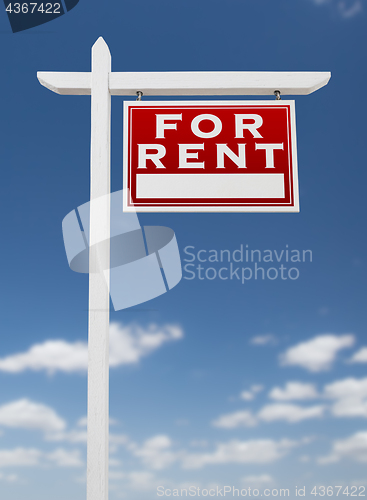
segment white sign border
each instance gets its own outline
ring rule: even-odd
[[[132,206],[128,206],[127,194],[129,190],[124,188],[123,205],[123,211],[128,212],[151,213],[296,213],[300,212],[299,201],[298,170],[296,128],[295,105],[295,100],[277,100],[273,101],[267,100],[223,100],[217,101],[209,100],[159,101],[151,101],[144,100],[140,101],[124,101],[123,112],[123,187],[127,188],[128,184],[128,170],[129,166],[128,149],[128,136],[129,108],[148,105],[155,106],[192,106],[250,105],[282,106],[286,105],[290,106],[291,134],[292,173],[293,181],[293,192],[294,202],[292,206],[222,206],[222,207],[206,205],[186,206],[174,206],[170,205],[162,206],[152,206],[144,207],[136,205]]]

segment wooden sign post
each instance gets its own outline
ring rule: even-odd
[[[276,92],[289,95],[307,95],[326,85],[331,77],[329,72],[153,72],[128,73],[111,72],[111,57],[109,49],[103,38],[99,38],[92,48],[92,72],[38,72],[37,76],[41,84],[55,93],[66,95],[91,95],[91,175],[90,196],[91,202],[98,197],[103,197],[104,202],[98,204],[98,211],[95,204],[90,203],[90,249],[89,264],[90,268],[89,283],[88,373],[87,500],[108,500],[108,457],[109,421],[109,277],[105,278],[101,270],[109,268],[109,250],[108,245],[97,253],[91,246],[96,242],[110,239],[110,138],[111,116],[111,95],[132,96],[141,91],[144,96],[199,95],[272,95]]]

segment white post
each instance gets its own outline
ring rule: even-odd
[[[88,359],[88,427],[87,450],[87,500],[108,500],[109,411],[109,281],[103,274],[103,269],[109,269],[110,208],[110,138],[111,116],[111,97],[109,89],[109,74],[111,70],[111,56],[107,45],[103,39],[99,38],[92,48],[91,99],[91,167],[90,190],[90,225],[89,302]],[[100,241],[109,242],[98,253],[92,249],[93,244]],[[102,196],[103,201],[96,207],[92,200]]]
[[[55,93],[66,95],[91,95],[91,174],[90,217],[90,264],[89,285],[88,400],[87,500],[108,500],[108,454],[109,432],[109,278],[103,276],[103,269],[109,271],[110,206],[110,159],[111,95],[136,95],[136,91],[141,91],[146,95],[274,95],[274,91],[279,90],[283,94],[305,95],[313,92],[327,84],[331,76],[329,72],[234,72],[118,73],[111,73],[111,56],[107,45],[101,36],[92,48],[92,72],[38,72],[37,76],[41,84]],[[106,241],[104,249],[98,253],[91,247],[97,241]],[[105,202],[98,202],[98,210],[92,200],[102,196]]]

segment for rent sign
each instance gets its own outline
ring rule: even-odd
[[[136,101],[124,103],[124,187],[128,189],[124,202],[124,209],[145,212],[294,212],[299,212],[296,143],[295,114],[294,101],[208,101],[158,102]]]

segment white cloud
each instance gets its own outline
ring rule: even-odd
[[[0,449],[0,467],[14,467],[54,465],[60,467],[79,467],[84,465],[80,457],[80,450],[65,450],[61,448],[57,449],[50,453],[46,453],[38,449],[17,447],[13,449]]]
[[[212,426],[220,428],[231,429],[241,427],[252,427],[257,424],[257,420],[255,416],[250,411],[245,410],[239,411],[233,413],[222,415],[212,422]]]
[[[84,464],[80,457],[80,450],[67,450],[59,448],[44,456],[47,460],[60,467],[82,467]]]
[[[183,332],[178,326],[172,325],[167,325],[160,327],[153,325],[145,329],[137,325],[132,325],[124,327],[116,323],[112,323],[110,329],[110,366],[117,366],[122,364],[135,363],[139,362],[142,357],[149,354],[166,342],[183,339]]]
[[[76,342],[72,343],[62,340],[49,340],[39,344],[33,345],[28,351],[8,356],[4,358],[0,358],[0,370],[5,372],[14,373],[19,373],[27,370],[38,371],[45,370],[51,374],[57,371],[71,372],[76,371],[86,371],[88,358],[87,351],[87,344],[84,342]]]
[[[185,469],[197,469],[207,465],[218,464],[262,464],[271,463],[284,457],[297,443],[287,439],[283,439],[279,441],[275,441],[270,439],[264,439],[260,440],[254,440],[244,441],[234,440],[224,443],[219,443],[214,451],[210,453],[206,453],[188,454],[184,456],[182,464]]]
[[[367,377],[362,379],[358,379],[351,377],[345,379],[339,380],[325,386],[324,390],[327,397],[337,398],[354,397],[367,397]]]
[[[353,346],[355,340],[354,336],[350,334],[338,336],[331,334],[317,336],[310,340],[298,344],[290,348],[280,356],[281,366],[299,366],[313,372],[326,371],[330,369],[337,356],[338,352],[343,349]]]
[[[274,387],[269,393],[269,398],[276,400],[286,401],[295,400],[313,399],[318,397],[318,394],[314,384],[312,384],[294,381],[286,382],[284,389],[279,387]]]
[[[287,382],[284,387],[274,387],[269,393],[269,398],[276,401],[263,406],[257,413],[247,409],[221,415],[211,422],[213,426],[224,429],[234,429],[244,427],[252,427],[262,422],[284,421],[290,423],[300,422],[307,419],[321,418],[325,415],[337,417],[360,417],[367,418],[367,378],[358,379],[351,377],[325,385],[322,392],[318,392],[314,384],[294,381]],[[299,400],[317,399],[322,400],[322,404],[303,406],[292,402]]]
[[[157,435],[145,441],[141,447],[135,444],[130,445],[130,450],[134,456],[138,458],[150,469],[162,470],[168,467],[175,463],[179,463],[185,469],[199,469],[206,465],[239,463],[237,464],[262,464],[271,463],[283,457],[290,452],[291,449],[300,443],[286,439],[277,441],[270,439],[264,439],[243,441],[235,440],[222,443],[218,443],[213,451],[203,452],[189,452],[186,450],[175,450],[171,439],[165,435]]]
[[[358,351],[350,358],[349,362],[352,363],[367,363],[367,347],[363,347]]]
[[[208,447],[209,444],[208,441],[204,440],[194,440],[190,442],[190,446],[193,447],[204,448]]]
[[[363,6],[361,0],[348,1],[342,0],[338,2],[338,10],[340,14],[344,19],[348,19],[353,17],[362,12],[363,10]]]
[[[309,384],[298,382],[288,382],[283,389],[276,387],[271,390],[269,394],[270,398],[280,401],[290,401],[298,399],[316,398],[317,397],[332,403],[327,405],[319,405],[308,407],[302,407],[297,405],[280,403],[274,404],[270,404],[262,408],[257,415],[257,419],[269,422],[275,420],[284,420],[290,422],[295,422],[303,420],[307,418],[314,418],[323,416],[326,409],[333,417],[367,417],[367,378],[357,379],[349,376],[349,378],[338,380],[329,384],[325,385],[322,393],[318,394],[313,384]]]
[[[358,462],[367,463],[367,431],[361,431],[363,432],[358,432],[348,438],[336,440],[334,441],[330,455],[324,457],[320,457],[318,461],[321,464],[326,464],[338,462],[342,459],[350,459]]]
[[[76,372],[83,372],[87,371],[88,355],[86,342],[70,342],[63,340],[48,340],[42,343],[33,345],[28,351],[8,356],[0,359],[0,371],[12,373],[19,373],[26,370],[39,371],[44,370],[51,374],[57,371],[69,373]],[[150,354],[166,342],[178,340],[183,337],[183,331],[176,325],[166,325],[160,326],[154,325],[144,328],[137,325],[130,325],[124,326],[117,323],[110,323],[110,366],[115,367],[121,365],[138,363],[141,358]]]
[[[87,427],[87,416],[83,416],[85,417],[81,417],[77,422],[77,426],[80,427]]]
[[[266,474],[261,474],[263,475],[253,476],[248,476],[241,478],[241,482],[245,487],[249,484],[257,486],[266,485],[274,482],[274,480],[270,475]]]
[[[110,468],[115,467],[120,467],[122,464],[122,462],[118,459],[110,457],[109,458],[109,466]]]
[[[254,395],[251,391],[242,391],[240,394],[239,398],[246,401],[250,401],[253,400],[255,396]]]
[[[111,453],[115,453],[119,448],[121,446],[123,446],[127,448],[134,446],[127,435],[110,433],[109,436],[109,449]]]
[[[13,483],[19,480],[18,475],[16,474],[6,474],[0,473],[0,481],[3,481]]]
[[[263,386],[261,385],[252,385],[249,390],[242,391],[240,394],[240,399],[242,399],[246,401],[250,401],[254,399],[257,393],[261,392],[263,390]]]
[[[126,474],[122,472],[110,470],[109,473],[109,479],[110,481],[114,481],[122,479],[126,477]],[[114,488],[110,488],[110,490],[116,488],[112,487]]]
[[[175,420],[175,424],[178,426],[185,426],[189,425],[190,421],[188,419],[184,418],[180,418]]]
[[[149,491],[156,490],[157,487],[162,484],[162,480],[157,479],[155,475],[149,471],[131,471],[126,476],[129,482],[128,486],[133,490],[138,491]]]
[[[124,472],[121,471],[117,472],[109,473],[109,478],[115,480],[123,481],[123,490],[132,490],[132,492],[148,492],[151,494],[155,493],[158,487],[164,485],[164,487],[172,490],[175,488],[180,488],[180,485],[170,479],[158,477],[152,471],[142,470],[132,470],[134,471]],[[110,488],[116,491],[121,491],[121,485]],[[120,496],[126,496],[124,494]]]
[[[312,418],[318,418],[323,416],[325,410],[324,406],[320,405],[308,407],[302,407],[297,405],[291,404],[269,404],[262,408],[258,414],[258,418],[264,421],[269,422],[280,420],[286,421],[290,423],[293,423]]]
[[[323,416],[326,409],[326,405],[317,405],[305,407],[288,403],[274,403],[263,406],[257,414],[253,414],[250,410],[242,410],[235,412],[226,414],[219,416],[216,420],[212,421],[212,426],[225,429],[233,429],[241,427],[252,427],[257,425],[261,421],[267,422],[280,421],[285,421],[289,423],[294,423],[313,418],[319,418]]]
[[[361,0],[313,0],[313,3],[318,6],[324,5],[328,5],[332,8],[336,10],[342,18],[347,19],[351,18],[355,16],[363,11],[363,5]]]
[[[14,467],[23,466],[35,466],[39,464],[40,459],[42,455],[41,451],[37,449],[27,449],[20,447],[13,449],[0,449],[0,467],[6,467],[10,466]]]
[[[65,442],[75,444],[81,443],[82,444],[87,444],[87,430],[82,431],[73,429],[68,431],[47,433],[45,437],[46,440],[52,442]],[[121,434],[109,433],[109,449],[111,453],[116,452],[121,445],[126,447],[131,445],[130,439],[125,434]]]
[[[50,433],[46,434],[45,439],[48,441],[59,442],[63,441],[71,443],[87,443],[87,431],[71,430],[72,431],[62,432]]]
[[[336,381],[325,386],[324,391],[324,395],[328,398],[334,399],[336,400],[331,409],[332,415],[339,417],[367,417],[367,378],[357,379],[351,377],[342,380]]]
[[[181,454],[180,452],[174,452],[171,450],[172,442],[168,436],[164,435],[157,435],[145,441],[141,448],[134,444],[131,448],[135,456],[141,459],[144,464],[148,467],[157,470],[165,468],[171,465],[178,460]]]
[[[87,416],[84,416],[79,419],[78,420],[76,424],[79,427],[87,427]],[[109,420],[109,424],[110,426],[118,424],[118,420],[110,417]]]
[[[79,428],[67,430],[65,421],[59,417],[53,409],[43,404],[33,402],[27,399],[22,399],[0,406],[0,426],[4,426],[14,428],[19,428],[31,430],[40,430],[45,433],[44,440],[51,442],[65,442],[74,444],[87,443],[87,431]],[[115,452],[122,445],[127,447],[132,445],[127,435],[121,434],[109,433],[110,447],[110,451]],[[76,451],[71,456],[63,454],[59,449],[52,455],[55,461],[58,457],[60,466],[63,460],[69,461],[70,465],[80,463],[79,458]],[[78,427],[84,426],[85,423],[84,418],[78,421]]]
[[[272,345],[277,344],[277,338],[272,334],[264,334],[266,335],[262,335],[254,336],[254,337],[250,339],[249,343],[253,345],[261,346],[268,345]]]
[[[318,313],[322,316],[325,316],[329,314],[330,313],[330,309],[328,307],[324,306],[318,309]]]
[[[0,406],[0,426],[4,426],[13,428],[34,429],[41,430],[45,432],[52,431],[62,431],[66,426],[65,421],[51,408],[43,404],[36,403],[25,398]]]

